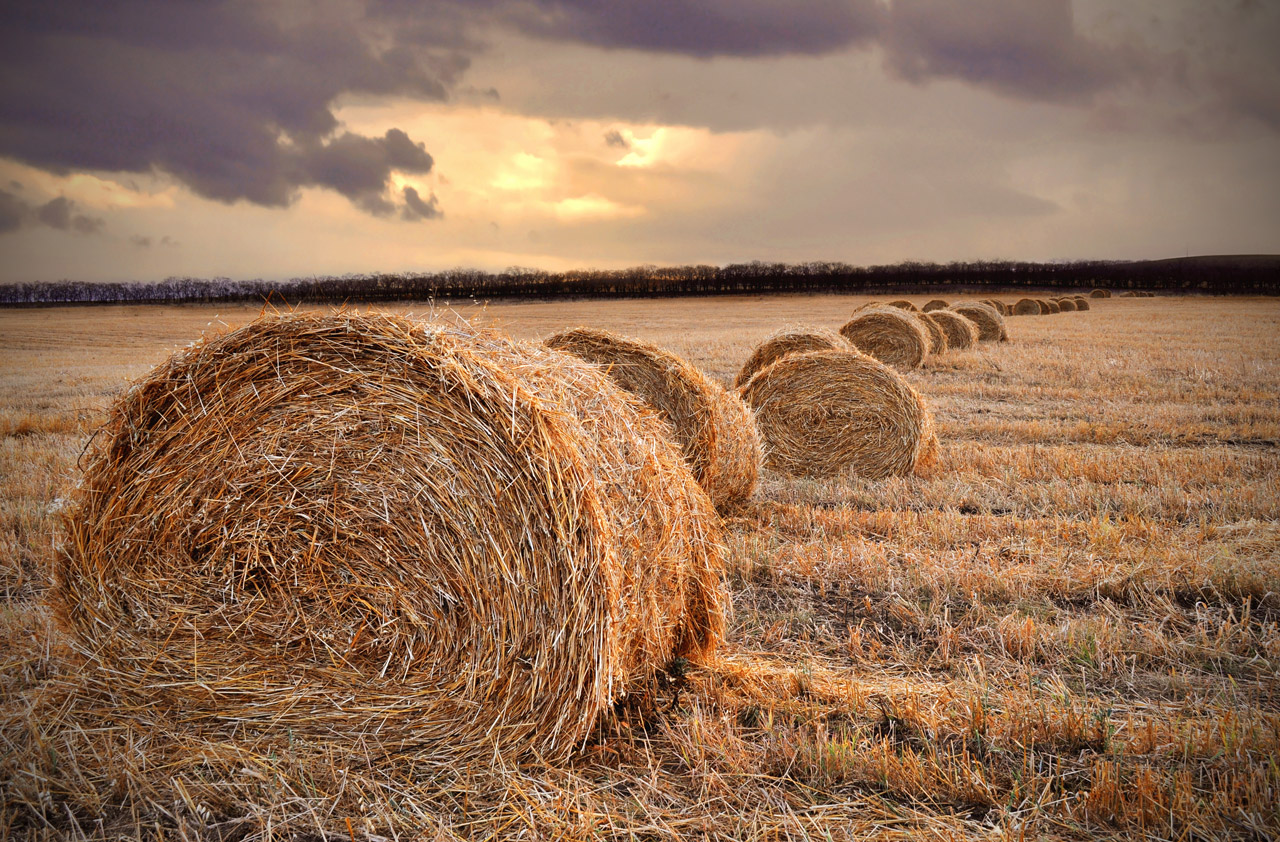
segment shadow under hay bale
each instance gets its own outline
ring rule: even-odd
[[[944,310],[948,307],[948,303],[944,300],[940,299],[932,299],[921,308],[923,312],[932,312],[938,310]]]
[[[934,320],[931,314],[922,312],[917,314],[917,317],[928,332],[930,341],[929,352],[930,356],[941,354],[948,350],[947,335],[940,325]]]
[[[870,479],[907,474],[931,459],[938,447],[924,401],[894,369],[864,355],[837,350],[788,355],[758,372],[742,389],[743,398],[753,407],[766,444],[767,464],[775,470],[798,476],[830,476],[845,470]]]
[[[639,397],[669,423],[695,478],[723,514],[749,502],[756,485],[762,456],[759,435],[748,408],[738,396],[705,377],[698,369],[679,356],[652,345],[604,331],[582,327],[555,334],[544,341],[547,347],[573,355],[587,362],[602,366],[610,378],[625,390]]]
[[[123,395],[88,452],[83,481],[66,516],[67,546],[58,564],[56,595],[61,621],[90,671],[102,671],[113,693],[132,701],[120,711],[178,711],[168,719],[215,732],[252,752],[357,751],[370,756],[419,749],[428,763],[567,756],[618,698],[645,688],[674,657],[702,658],[724,630],[719,522],[658,417],[590,366],[569,356],[466,327],[429,325],[394,316],[345,314],[270,316],[179,352]],[[171,770],[162,767],[148,786],[168,787]],[[196,773],[233,778],[235,769]]]
[[[949,350],[965,350],[970,348],[978,342],[979,331],[977,325],[971,320],[956,312],[948,310],[943,310],[930,313],[930,318],[947,334],[947,345]]]
[[[1007,327],[1003,316],[990,306],[979,302],[969,302],[951,306],[951,310],[969,319],[977,326],[979,333],[979,341],[1008,341]]]
[[[860,351],[882,362],[904,370],[918,368],[929,354],[930,341],[928,330],[915,315],[907,311],[888,307],[880,307],[859,312],[840,329],[840,334]]]
[[[843,336],[834,331],[818,328],[786,328],[771,335],[755,348],[736,377],[733,385],[735,389],[740,389],[756,372],[789,354],[825,350],[834,350],[857,351]]]

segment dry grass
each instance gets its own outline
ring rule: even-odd
[[[750,500],[757,482],[762,456],[760,438],[748,408],[737,395],[705,377],[699,370],[680,357],[657,346],[601,330],[582,327],[556,333],[544,341],[548,347],[568,353],[600,367],[613,381],[648,404],[670,425],[695,478],[721,512],[729,514]]]
[[[365,734],[323,759],[242,753],[237,771],[147,808],[119,784],[151,756],[185,774],[208,774],[223,758],[156,751],[164,736],[191,726],[160,710],[125,737],[104,720],[54,740],[59,685],[70,680],[64,640],[46,609],[60,504],[74,483],[76,457],[126,378],[140,376],[217,319],[240,325],[257,313],[247,308],[100,308],[0,312],[0,412],[36,420],[32,431],[0,442],[0,837],[55,839],[459,838],[662,839],[1270,839],[1280,834],[1280,480],[1280,307],[1274,299],[1107,300],[1062,320],[1013,320],[1009,343],[955,351],[903,376],[930,401],[943,448],[924,477],[801,479],[765,472],[756,507],[727,524],[732,621],[717,659],[670,680],[653,704],[623,708],[566,765],[477,766],[441,776],[403,757],[377,762],[364,755]],[[586,322],[669,347],[726,385],[759,342],[787,322],[835,328],[858,299],[838,295],[657,301],[510,303],[468,312],[527,339]],[[119,737],[112,781],[90,780],[91,748]],[[254,806],[235,812],[211,794],[246,791]],[[341,780],[337,797],[322,782]]]

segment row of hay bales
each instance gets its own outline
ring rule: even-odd
[[[672,353],[634,340],[582,327],[530,344],[489,331],[384,314],[274,314],[182,350],[128,390],[86,452],[82,481],[66,511],[54,599],[80,669],[118,693],[120,717],[164,715],[270,755],[286,741],[294,755],[359,740],[362,753],[426,752],[433,762],[565,757],[591,735],[601,715],[622,697],[645,692],[674,658],[705,658],[724,631],[721,519],[752,497],[762,460],[792,474],[823,475],[848,468],[870,478],[906,473],[931,459],[938,445],[926,403],[895,371],[831,333],[824,350],[776,355],[735,391],[724,388]],[[156,767],[157,786],[167,786],[168,770]]]
[[[862,305],[848,322],[840,328],[840,335],[859,350],[900,370],[919,368],[928,358],[953,350],[965,350],[979,342],[1007,341],[1008,335],[1003,316],[999,309],[988,302],[963,302],[949,307],[940,300],[931,301],[924,310],[905,299],[885,303],[873,302]]]

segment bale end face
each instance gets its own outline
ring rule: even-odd
[[[931,342],[928,330],[914,314],[894,308],[883,307],[862,311],[840,328],[840,334],[861,352],[902,370],[918,368],[928,355]]]
[[[980,302],[969,302],[952,306],[951,310],[969,319],[979,328],[979,341],[1008,341],[1008,335],[1005,320],[994,308]]]

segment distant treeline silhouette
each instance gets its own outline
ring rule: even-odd
[[[494,273],[470,269],[454,269],[432,273],[360,274],[309,277],[280,281],[172,277],[160,282],[95,283],[69,280],[0,285],[0,305],[38,305],[88,303],[181,303],[235,301],[271,301],[283,304],[508,298],[635,297],[788,293],[903,293],[937,291],[1085,290],[1097,287],[1119,290],[1181,291],[1214,294],[1280,294],[1280,256],[1259,255],[1175,258],[1155,261],[1091,261],[1057,262],[973,261],[942,264],[910,261],[891,265],[859,267],[837,262],[777,263],[754,262],[725,265],[643,266],[614,270],[589,269],[554,272],[518,267]]]

